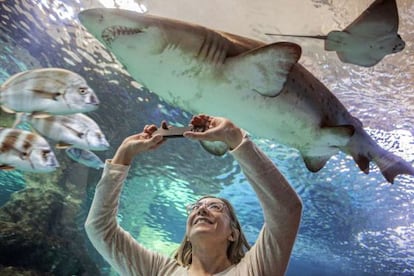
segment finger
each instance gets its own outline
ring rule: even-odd
[[[157,148],[166,141],[163,136],[159,135],[155,135],[155,136],[148,140],[148,148],[151,149],[155,149]]]
[[[166,121],[164,119],[161,124],[162,129],[168,129],[168,125]]]
[[[151,141],[153,143],[158,143],[163,142],[164,138],[162,135],[153,135],[155,136],[151,137],[149,141]]]
[[[156,126],[152,124],[153,125],[146,125],[144,128],[144,133],[146,133],[150,135],[152,135],[153,132],[157,130],[157,126]]]

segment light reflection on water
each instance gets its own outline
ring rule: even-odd
[[[256,142],[280,168],[301,196],[305,207],[300,232],[293,254],[291,275],[300,275],[294,266],[306,271],[313,266],[319,266],[319,275],[350,275],[381,275],[414,273],[413,215],[414,191],[413,178],[400,177],[395,185],[387,184],[376,168],[372,167],[369,176],[361,173],[350,158],[341,153],[333,157],[326,168],[316,174],[308,173],[296,151],[256,137]],[[0,83],[11,75],[27,69],[43,67],[63,67],[80,73],[85,76],[102,101],[99,111],[89,114],[101,127],[114,148],[100,154],[101,159],[110,158],[124,137],[142,128],[147,123],[159,124],[164,119],[174,124],[183,125],[187,123],[191,115],[167,104],[132,80],[113,56],[79,26],[74,17],[81,9],[79,1],[0,1]],[[184,206],[205,194],[214,194],[228,198],[235,206],[250,243],[255,240],[263,220],[260,207],[251,189],[231,157],[218,158],[205,153],[197,143],[177,139],[163,146],[162,150],[138,157],[122,194],[119,218],[123,226],[148,247],[170,254],[183,237],[186,217]],[[414,93],[413,88],[414,58],[412,46],[408,44],[404,54],[394,55],[374,68],[363,68],[342,64],[319,48],[305,49],[301,62],[330,87],[354,115],[362,120],[368,131],[381,146],[392,151],[413,163],[414,159]],[[17,172],[0,172],[1,205],[7,201],[11,193],[24,188],[25,177]],[[408,31],[413,29],[414,5],[401,0],[401,35],[408,41],[414,41],[413,33]],[[329,7],[337,16],[339,29],[342,24],[339,19],[351,17],[343,7],[346,1],[339,1],[333,8],[330,1],[312,1],[316,8]],[[85,8],[94,5],[93,1],[82,1]],[[95,183],[99,178],[99,172],[90,177]]]

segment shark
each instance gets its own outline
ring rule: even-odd
[[[397,53],[401,51],[405,48],[405,42],[398,33],[399,23],[399,18],[396,0],[376,0],[358,17],[342,31],[332,31],[325,35],[294,35],[266,33],[267,35],[274,36],[301,37],[306,38],[321,39],[325,42],[324,47],[326,51],[335,51],[338,57],[342,62],[367,67],[371,67],[377,64],[387,55]]]
[[[299,151],[308,170],[316,172],[322,169],[331,157],[341,151],[352,156],[358,166],[364,173],[369,174],[371,161],[376,164],[387,181],[393,183],[396,176],[403,174],[414,175],[414,169],[411,164],[400,157],[380,147],[363,128],[361,121],[352,115],[331,91],[299,62],[301,47],[295,43],[281,42],[267,44],[260,41],[182,21],[125,10],[105,8],[83,10],[78,16],[84,27],[111,51],[137,81],[155,93],[166,102],[193,114],[206,113],[210,115],[226,117],[256,137],[262,137],[295,148]]]

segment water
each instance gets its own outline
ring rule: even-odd
[[[253,136],[256,143],[276,162],[300,195],[304,204],[303,218],[287,275],[414,275],[414,179],[400,176],[393,186],[385,182],[375,166],[367,176],[361,173],[350,158],[341,153],[333,157],[325,168],[315,175],[307,171],[296,151]],[[111,157],[123,138],[149,123],[158,123],[163,119],[175,124],[186,124],[192,115],[167,104],[134,81],[110,53],[83,30],[75,16],[81,9],[113,4],[113,1],[42,0],[22,1],[0,0],[0,83],[17,72],[39,67],[62,67],[83,75],[102,101],[98,110],[88,114],[99,124],[112,146],[110,150],[97,153],[103,159]],[[111,275],[111,269],[92,248],[84,234],[82,226],[97,182],[101,173],[74,163],[63,152],[55,151],[62,166],[56,173],[42,175],[0,171],[0,222],[3,242],[0,246],[0,274],[17,275],[24,270],[50,271],[55,275],[79,275],[84,272],[94,275]],[[228,198],[235,206],[249,241],[254,242],[263,221],[259,204],[232,157],[216,158],[201,150],[198,143],[177,139],[163,146],[162,150],[139,156],[123,190],[119,215],[121,224],[146,246],[170,255],[181,240],[186,220],[184,206],[204,194],[216,194]],[[340,63],[334,54],[324,52],[320,42],[297,40],[304,48],[301,62],[330,88],[355,116],[362,120],[367,130],[380,145],[413,163],[414,159],[414,57],[413,53],[414,3],[408,0],[398,2],[400,17],[400,33],[407,43],[404,52],[387,57],[374,68],[362,68]],[[207,1],[200,3],[187,0],[161,1],[141,2],[152,13],[199,23],[211,27],[271,42],[264,32],[278,32],[302,34],[319,34],[346,27],[371,1],[263,1],[256,3],[249,1]],[[1,126],[10,126],[14,117],[1,113]],[[133,1],[117,1],[122,6]]]

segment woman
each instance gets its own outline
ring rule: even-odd
[[[158,135],[152,135],[157,129],[156,125],[145,126],[143,132],[126,138],[116,152],[112,160],[106,162],[102,177],[96,188],[94,199],[85,225],[88,236],[97,250],[121,275],[158,275],[162,276],[195,275],[213,275],[268,276],[283,275],[286,271],[292,249],[299,226],[302,207],[301,200],[270,159],[265,156],[243,132],[228,119],[203,115],[199,115],[192,118],[190,123],[194,126],[205,128],[204,132],[185,131],[184,137],[198,140],[221,141],[227,144],[231,153],[238,162],[257,195],[263,208],[265,222],[257,240],[250,250],[230,202],[223,199],[208,196],[202,198],[187,208],[188,216],[185,237],[173,259],[146,249],[118,225],[116,218],[120,192],[134,156],[159,147],[166,140]]]

